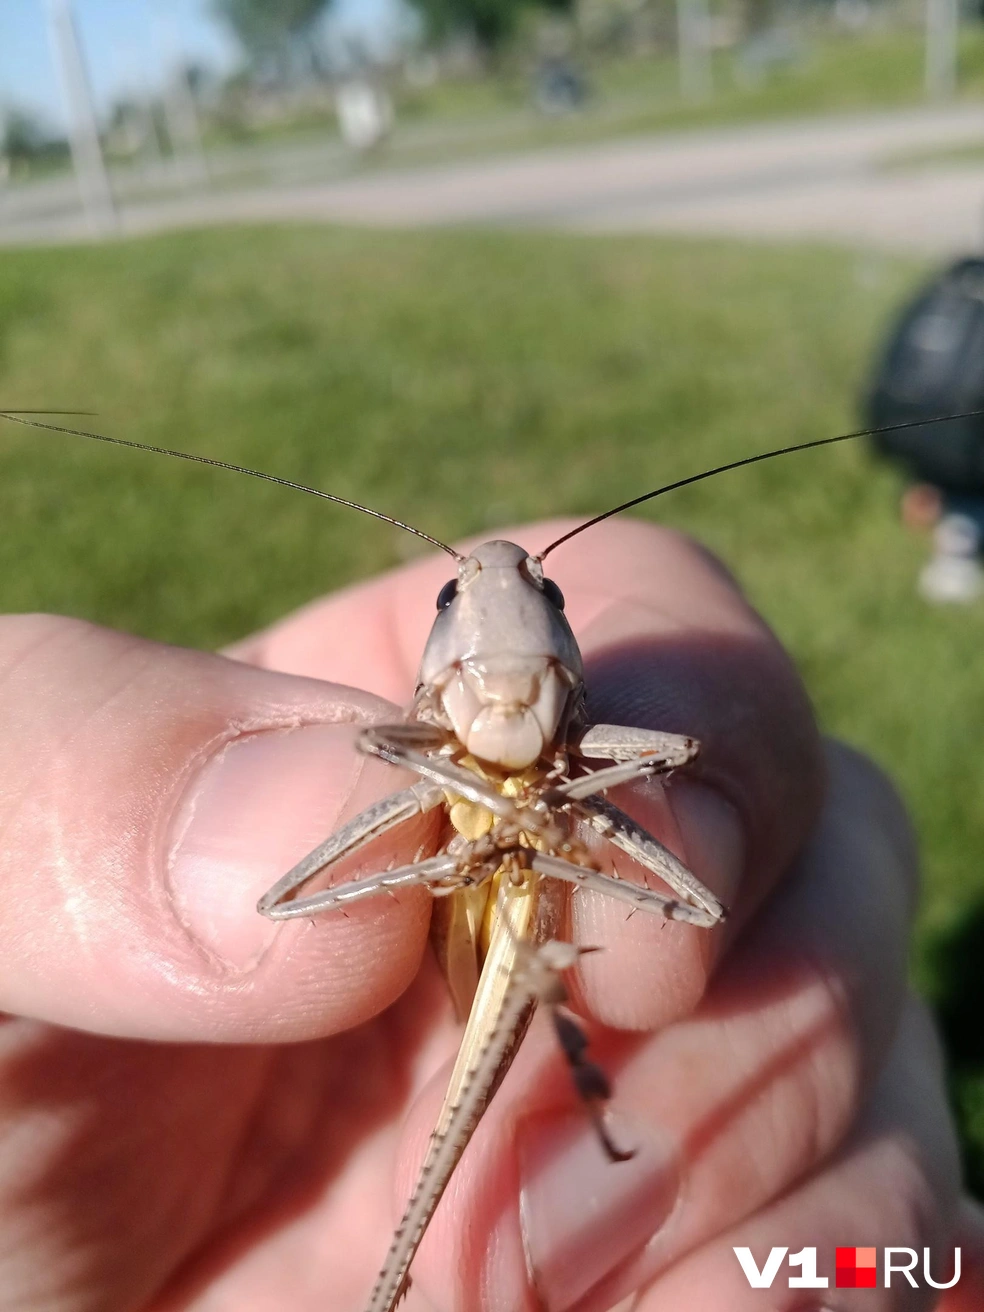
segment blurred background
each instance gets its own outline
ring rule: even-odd
[[[947,260],[984,252],[984,27],[977,4],[953,0],[154,0],[4,0],[0,13],[0,407],[84,409],[104,432],[256,466],[372,504],[446,539],[537,516],[593,513],[659,484],[748,453],[857,428],[885,338],[904,303]],[[927,870],[913,969],[944,1024],[971,1185],[984,1197],[984,758],[983,603],[933,607],[916,589],[930,546],[899,523],[904,475],[855,442],[757,466],[677,493],[641,511],[696,534],[722,554],[796,656],[827,728],[874,755],[896,778],[917,818]],[[6,424],[0,436],[0,604],[70,613],[169,641],[216,647],[324,590],[371,574],[416,550],[406,535],[298,495],[235,477]]]

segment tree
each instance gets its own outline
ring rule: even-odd
[[[278,81],[289,81],[299,53],[309,68],[320,70],[321,64],[316,29],[333,0],[212,0],[213,12],[231,28],[253,67],[261,74],[272,71]]]
[[[0,162],[15,170],[24,170],[40,162],[60,162],[68,157],[68,142],[53,135],[40,120],[29,111],[16,106],[0,104]]]
[[[428,37],[434,42],[442,42],[455,35],[464,33],[470,35],[483,53],[494,58],[514,35],[523,11],[529,8],[538,7],[562,13],[570,12],[573,7],[573,0],[410,0],[422,19]]]
[[[48,142],[48,137],[39,123],[33,116],[23,109],[13,107],[0,117],[0,151],[13,163],[29,163],[43,153]]]

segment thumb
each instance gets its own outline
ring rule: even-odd
[[[424,894],[374,900],[313,922],[274,924],[257,915],[255,901],[266,888],[350,815],[401,785],[396,772],[353,751],[357,725],[394,715],[390,704],[358,690],[256,669],[222,657],[155,644],[52,615],[0,619],[0,882],[0,1009],[57,1023],[130,1037],[247,1042],[307,1038],[351,1027],[382,1010],[407,986],[417,969],[425,940],[428,903]],[[373,846],[372,864],[410,860],[429,834],[426,820],[399,828]]]

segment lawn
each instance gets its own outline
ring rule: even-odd
[[[714,94],[704,101],[688,102],[680,97],[678,60],[673,52],[632,57],[584,56],[581,61],[593,93],[582,114],[553,121],[532,119],[525,131],[544,136],[581,139],[613,131],[641,131],[799,115],[815,112],[886,108],[925,102],[925,38],[921,29],[875,30],[865,34],[840,35],[805,23],[784,29],[786,55],[756,74],[749,69],[741,47],[715,52],[712,63]],[[458,124],[492,119],[506,110],[530,106],[529,59],[510,65],[501,77],[466,81],[444,80],[424,89],[403,91],[397,104],[409,121]],[[984,88],[984,27],[969,22],[962,27],[959,40],[958,89],[962,96],[979,97]]]
[[[4,252],[0,266],[0,404],[97,409],[103,431],[261,467],[397,513],[445,540],[503,522],[565,512],[587,515],[657,484],[746,453],[855,427],[859,387],[886,317],[923,271],[911,262],[814,248],[747,248],[736,244],[475,233],[394,234],[293,228],[203,232],[73,251]],[[795,654],[827,728],[870,752],[894,773],[915,812],[925,847],[927,879],[916,954],[917,977],[946,1013],[975,1182],[984,1186],[984,1064],[975,1009],[984,958],[984,774],[980,763],[984,686],[976,665],[984,644],[984,610],[929,611],[912,585],[925,548],[898,528],[896,475],[873,464],[859,443],[756,466],[672,495],[648,512],[697,534],[724,556]],[[241,478],[6,425],[0,434],[0,585],[3,608],[65,611],[170,641],[215,647],[321,591],[392,565],[416,545],[396,531],[304,497]]]

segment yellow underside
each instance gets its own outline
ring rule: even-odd
[[[466,1021],[463,1036],[435,1133],[444,1133],[478,1053],[484,1050],[490,1031],[496,1027],[505,995],[516,966],[519,944],[536,934],[539,876],[531,871],[518,871],[514,863],[499,868],[493,877],[479,888],[459,890],[440,902],[443,942],[439,952],[459,1019]],[[474,842],[491,833],[496,819],[487,808],[446,790],[451,822],[456,831]],[[494,786],[501,795],[516,798],[541,776],[533,769],[504,777],[489,776],[473,758],[465,758],[461,763]],[[518,840],[521,846],[541,847],[540,839],[522,832]]]
[[[462,928],[467,924],[478,965],[484,960],[489,948],[504,871],[501,866],[490,881],[477,890],[464,890],[451,896],[461,900]],[[466,839],[476,841],[491,833],[495,820],[493,813],[483,805],[469,801],[446,788],[445,793],[448,804],[450,821],[454,829]],[[463,766],[494,786],[499,793],[508,798],[516,798],[538,778],[538,773],[532,769],[498,778],[489,775],[473,757],[467,756],[460,762]],[[536,848],[542,846],[536,837],[523,832],[519,836],[519,845]]]

